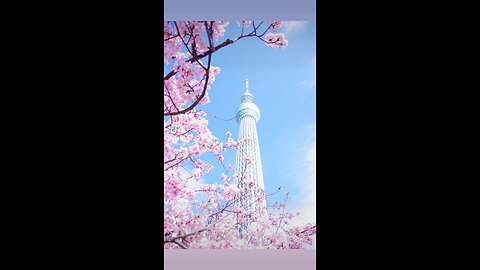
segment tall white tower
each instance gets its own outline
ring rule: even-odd
[[[236,120],[239,125],[239,133],[238,140],[242,141],[237,151],[235,169],[235,174],[238,176],[237,185],[240,191],[244,191],[236,194],[236,204],[244,209],[248,211],[254,210],[261,214],[266,213],[266,201],[264,191],[264,185],[262,167],[259,144],[258,139],[256,125],[260,118],[260,111],[253,101],[253,95],[249,92],[248,79],[245,80],[245,91],[241,99],[241,103],[237,111]],[[248,181],[252,181],[257,184],[254,186],[248,184]]]

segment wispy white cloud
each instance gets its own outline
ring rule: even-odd
[[[310,222],[316,222],[316,140],[312,141],[305,150],[304,154],[304,158],[301,162],[303,166],[299,165],[299,178],[296,185],[299,185],[300,189],[298,196],[302,198],[295,206],[292,210],[301,214],[292,221],[296,225],[301,225]]]
[[[295,200],[292,201],[288,210],[293,213],[301,213],[291,221],[291,225],[298,226],[316,222],[316,124],[313,123],[303,128],[300,133],[296,135],[298,140],[302,142],[301,144],[296,144],[292,145],[295,149],[292,156],[291,171],[295,176],[294,184],[297,186],[297,190],[293,195]],[[316,249],[316,237],[313,236],[313,246],[305,245],[305,248]]]
[[[282,25],[280,28],[286,35],[291,34],[303,31],[307,28],[307,22],[305,21],[282,21]]]
[[[313,74],[310,79],[301,81],[299,82],[299,86],[309,88],[315,88],[316,86],[316,55],[315,55],[310,59],[309,59],[306,65],[313,71]]]

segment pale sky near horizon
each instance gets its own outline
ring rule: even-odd
[[[285,22],[279,32],[284,32],[289,44],[285,49],[276,49],[265,46],[258,38],[245,38],[216,52],[212,58],[212,65],[221,67],[209,93],[211,102],[205,106],[199,106],[198,110],[202,109],[211,114],[223,119],[230,119],[234,117],[244,90],[245,79],[249,78],[249,88],[261,113],[261,118],[257,125],[266,193],[273,193],[280,185],[283,189],[269,200],[270,205],[275,200],[282,201],[285,196],[284,192],[289,190],[292,197],[287,204],[289,210],[301,212],[298,223],[315,222],[316,152],[316,85],[315,81],[316,59],[316,31],[315,22]],[[226,132],[230,131],[236,141],[239,127],[235,119],[223,121],[207,115],[210,131],[222,141],[226,141]],[[220,175],[224,170],[212,154],[205,154],[201,159],[213,164],[216,168],[202,178],[205,183],[222,183]],[[240,29],[233,20],[226,30],[226,35],[217,42],[233,38],[240,33]],[[235,152],[230,150],[224,154],[225,164],[235,164]]]

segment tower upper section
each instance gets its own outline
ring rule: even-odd
[[[260,111],[256,104],[254,104],[253,99],[253,95],[249,92],[248,79],[246,79],[245,84],[245,91],[241,99],[241,103],[237,110],[236,119],[237,123],[240,123],[241,119],[248,116],[255,118],[255,122],[258,122],[260,118]]]

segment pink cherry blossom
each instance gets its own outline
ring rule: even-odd
[[[200,147],[196,144],[190,147],[190,151],[195,155],[200,155],[201,153]]]
[[[214,168],[214,166],[208,163],[205,165],[205,172],[208,173]]]
[[[237,183],[241,179],[252,188],[258,188],[257,183],[251,180],[248,174],[241,175],[233,174],[233,166],[229,164],[227,170],[224,164],[224,151],[236,151],[240,144],[248,142],[251,138],[242,139],[235,141],[228,130],[226,141],[221,141],[208,128],[207,112],[201,109],[208,103],[222,101],[211,99],[210,91],[223,91],[213,86],[217,76],[221,76],[221,68],[210,64],[217,54],[216,50],[211,51],[211,47],[230,47],[235,48],[235,44],[246,39],[252,39],[273,48],[282,48],[288,45],[285,35],[275,32],[282,26],[280,21],[265,22],[241,21],[236,23],[245,34],[234,37],[225,38],[228,21],[164,21],[164,64],[168,69],[164,76],[164,226],[164,249],[188,248],[221,249],[230,248],[271,249],[301,248],[312,243],[312,237],[316,232],[316,224],[306,224],[302,226],[291,226],[291,219],[295,216],[285,211],[288,194],[282,203],[275,202],[270,205],[266,216],[260,216],[254,211],[242,208],[233,203],[240,196],[245,196],[245,188],[239,189]],[[215,166],[202,160],[205,155],[214,155],[220,164],[216,167],[226,170],[219,176],[210,175]],[[202,179],[222,180],[223,183],[203,184]],[[268,192],[259,189],[258,197],[250,200],[258,200]],[[240,235],[240,226],[248,224],[248,231]],[[253,162],[253,157],[246,157],[245,161],[249,164]],[[255,31],[253,26],[258,27],[263,24],[262,28]]]

